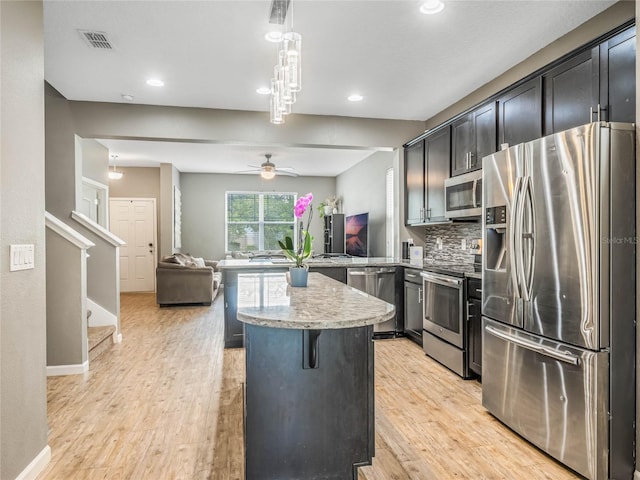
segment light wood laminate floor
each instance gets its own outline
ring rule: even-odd
[[[49,444],[52,449],[52,461],[37,480],[115,479],[184,480],[243,478],[242,414],[243,349],[223,350],[223,295],[210,307],[157,308],[153,294],[123,294],[121,304],[122,344],[114,346],[91,363],[89,373],[84,376],[50,377],[48,381]],[[485,411],[480,404],[481,386],[477,381],[464,381],[423,354],[419,347],[406,339],[376,341],[376,454],[372,466],[361,468],[359,480],[538,479],[562,480],[579,478],[511,432]]]

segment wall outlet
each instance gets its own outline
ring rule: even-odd
[[[436,248],[437,250],[441,250],[443,249],[443,245],[442,238],[438,237],[436,239]]]
[[[462,250],[466,250],[467,248],[467,243],[466,239],[462,239],[461,242],[461,248]]]

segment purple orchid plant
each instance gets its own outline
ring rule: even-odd
[[[313,207],[311,203],[314,198],[311,192],[297,199],[294,208],[294,216],[299,219],[298,228],[298,241],[295,247],[291,236],[286,236],[284,242],[278,241],[280,246],[287,257],[295,262],[296,267],[303,267],[305,260],[311,256],[311,250],[313,237],[309,233],[308,229],[313,215]],[[304,221],[301,219],[308,208],[308,216],[306,229],[304,229]]]

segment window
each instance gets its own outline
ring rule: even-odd
[[[394,172],[393,168],[389,168],[386,172],[386,251],[386,257],[394,257],[394,252],[395,248],[394,241],[394,234],[395,218],[394,211],[395,207],[394,202]]]
[[[225,248],[226,252],[235,251],[250,251],[279,250],[278,240],[284,240],[285,235],[291,236],[295,242],[295,228],[294,205],[298,194],[292,193],[226,192],[226,241]]]

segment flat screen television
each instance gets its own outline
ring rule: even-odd
[[[368,213],[363,213],[345,217],[345,235],[346,253],[353,256],[364,257],[368,257]]]

